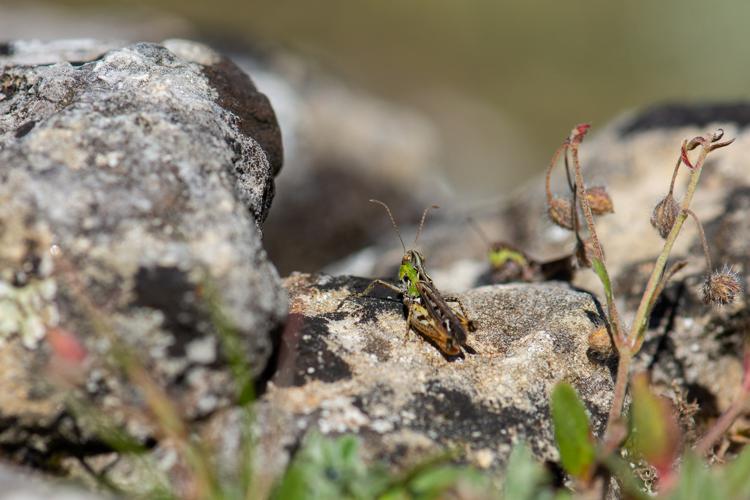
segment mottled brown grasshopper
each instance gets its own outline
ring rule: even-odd
[[[373,281],[359,296],[367,295],[377,284],[399,293],[407,310],[407,326],[406,335],[412,329],[429,340],[446,356],[456,356],[461,354],[461,348],[467,349],[467,333],[475,330],[474,323],[467,318],[466,311],[461,301],[456,297],[442,296],[425,270],[425,257],[415,249],[406,249],[398,227],[388,206],[379,200],[369,200],[384,207],[400,240],[404,253],[398,273],[399,286],[380,280]],[[423,212],[414,243],[415,247],[421,233],[428,211],[439,207],[432,205]],[[460,312],[449,306],[448,301],[458,304]]]

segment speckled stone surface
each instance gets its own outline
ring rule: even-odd
[[[525,439],[540,460],[557,460],[549,416],[549,393],[556,382],[568,381],[580,391],[598,433],[603,428],[612,391],[611,364],[590,359],[588,336],[601,322],[599,310],[591,296],[560,284],[491,286],[474,289],[460,296],[478,327],[467,342],[473,352],[448,360],[434,346],[412,332],[405,338],[406,322],[401,303],[378,291],[373,297],[353,297],[367,286],[369,279],[298,274],[284,280],[291,299],[290,318],[283,335],[280,366],[268,390],[258,404],[259,425],[262,431],[259,463],[272,472],[285,462],[285,450],[293,449],[307,432],[318,431],[328,435],[355,433],[363,439],[365,454],[393,465],[411,464],[446,447],[460,449],[462,458],[481,467],[502,469],[515,442]]]

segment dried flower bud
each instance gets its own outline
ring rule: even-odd
[[[576,246],[575,254],[579,267],[591,268],[592,264],[592,259],[596,257],[597,253],[591,238],[584,240],[579,240]]]
[[[590,355],[594,355],[600,359],[606,359],[614,354],[614,347],[606,326],[600,325],[590,332],[588,339],[589,348],[586,352]]]
[[[565,229],[573,230],[572,210],[572,206],[569,200],[558,197],[553,197],[548,206],[548,214],[551,220],[557,225]]]
[[[662,238],[666,239],[675,223],[676,219],[680,212],[680,207],[674,199],[671,193],[670,193],[656,205],[651,216],[651,224],[659,233]]]
[[[570,142],[574,144],[580,144],[587,133],[591,126],[591,125],[586,123],[582,123],[575,126],[572,130],[569,139]]]
[[[706,304],[720,305],[724,305],[732,303],[741,290],[740,277],[738,273],[734,272],[731,268],[726,267],[720,271],[716,271],[707,277],[703,285],[703,299]]]
[[[720,141],[724,134],[724,129],[718,128],[712,135],[711,142],[715,142]]]
[[[586,189],[586,198],[593,214],[596,215],[602,215],[614,212],[612,199],[607,192],[605,186],[595,186]]]

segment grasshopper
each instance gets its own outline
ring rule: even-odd
[[[464,305],[456,296],[442,296],[425,270],[425,257],[418,251],[414,249],[407,250],[398,227],[389,207],[379,200],[368,200],[384,207],[401,242],[404,253],[398,273],[399,286],[380,280],[375,280],[358,296],[365,296],[376,286],[381,286],[399,293],[407,310],[407,336],[412,329],[430,341],[446,356],[456,356],[461,354],[461,347],[471,352],[467,344],[467,333],[475,330],[475,324],[468,319]],[[414,242],[415,247],[421,233],[427,214],[431,208],[439,208],[434,205],[424,210]],[[448,302],[459,304],[460,312],[449,306]]]
[[[480,279],[481,283],[487,282],[493,284],[521,281],[526,282],[536,282],[553,280],[566,281],[571,281],[573,277],[572,256],[568,255],[548,261],[542,262],[532,258],[524,252],[511,244],[503,242],[496,242],[490,243],[489,239],[481,228],[471,217],[468,221],[483,241],[489,247],[488,256],[490,268],[488,273]]]

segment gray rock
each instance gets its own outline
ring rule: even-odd
[[[92,426],[70,415],[62,403],[66,392],[50,387],[48,374],[62,379],[54,366],[52,330],[66,343],[80,343],[88,353],[77,388],[92,406],[145,441],[153,437],[154,428],[141,410],[144,401],[107,360],[112,334],[133,351],[170,396],[188,421],[208,416],[232,403],[233,386],[212,318],[217,307],[238,332],[255,376],[265,369],[273,349],[273,331],[286,315],[287,301],[278,278],[261,245],[260,224],[266,216],[274,193],[273,178],[282,164],[280,134],[268,101],[235,65],[203,45],[171,39],[160,45],[141,43],[113,48],[113,43],[79,42],[12,42],[3,46],[0,62],[0,337],[3,369],[0,373],[0,420],[14,423],[0,429],[0,449],[17,460],[41,465],[54,456],[77,450],[93,454],[105,451]],[[216,290],[216,301],[206,299],[207,285]]]
[[[525,440],[540,460],[558,460],[549,417],[549,390],[559,381],[569,381],[579,390],[591,415],[597,433],[602,432],[612,391],[611,368],[590,357],[587,337],[601,322],[598,306],[591,296],[561,284],[489,286],[471,290],[461,297],[478,328],[467,343],[474,352],[457,359],[447,359],[432,345],[412,332],[405,339],[406,325],[401,303],[380,292],[362,299],[351,294],[364,290],[369,279],[320,275],[294,275],[284,280],[291,299],[290,317],[283,335],[279,370],[256,408],[263,434],[259,450],[261,471],[272,476],[285,461],[288,448],[293,450],[305,434],[314,430],[330,435],[354,433],[362,437],[365,454],[371,459],[383,459],[394,467],[412,464],[448,446],[466,453],[463,458],[481,467],[502,469],[515,442]]]

